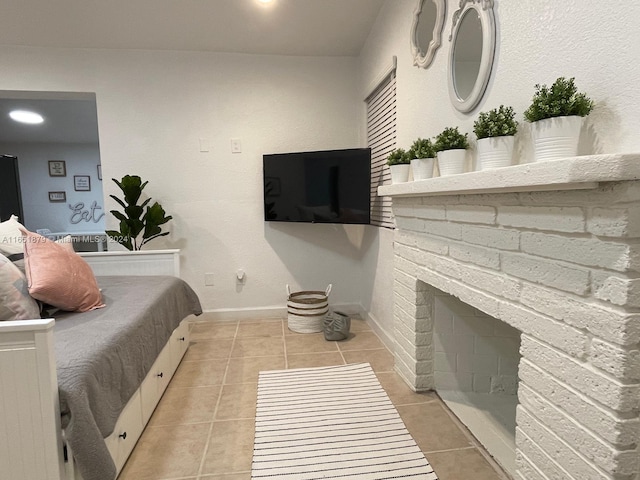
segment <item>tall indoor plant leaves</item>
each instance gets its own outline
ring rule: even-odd
[[[169,234],[169,232],[162,232],[162,225],[166,223],[173,218],[167,215],[162,206],[157,201],[150,206],[151,198],[144,200],[142,204],[138,205],[142,192],[148,183],[148,181],[143,182],[139,176],[126,175],[120,180],[112,179],[122,191],[124,195],[123,200],[111,194],[110,196],[122,207],[123,211],[113,210],[109,211],[119,220],[119,230],[106,230],[107,235],[130,250],[140,250],[142,246],[151,240]]]

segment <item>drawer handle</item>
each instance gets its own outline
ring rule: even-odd
[[[126,431],[118,436],[120,437],[118,438],[123,438],[121,439],[126,440],[127,435]]]
[[[163,376],[163,372],[159,372],[161,373],[157,374],[157,378],[158,377],[162,378]]]
[[[184,341],[186,340],[184,336],[182,337],[181,337],[177,340]]]

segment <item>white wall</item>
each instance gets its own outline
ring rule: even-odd
[[[362,261],[362,283],[363,287],[362,300],[362,305],[368,314],[373,326],[380,335],[387,346],[393,350],[394,346],[393,303],[393,286],[394,282],[393,261],[393,242],[394,232],[390,229],[374,227],[366,227],[371,240],[371,245]]]
[[[637,134],[638,116],[640,109],[640,52],[635,46],[640,44],[640,30],[636,27],[640,15],[640,2],[602,2],[598,0],[564,1],[545,0],[495,1],[496,22],[498,27],[497,51],[494,68],[485,97],[477,108],[468,115],[455,110],[450,103],[447,85],[447,73],[450,44],[448,40],[453,12],[458,8],[458,0],[447,0],[447,18],[443,31],[442,44],[428,70],[413,66],[410,45],[410,32],[413,16],[418,0],[387,0],[360,56],[359,92],[362,100],[368,86],[390,62],[393,55],[397,55],[397,100],[398,146],[406,148],[418,137],[432,137],[448,126],[458,126],[473,139],[472,126],[479,111],[485,111],[503,104],[513,106],[522,122],[522,112],[529,106],[535,83],[551,84],[558,76],[575,77],[578,88],[596,101],[596,108],[589,117],[580,153],[619,152],[640,151],[640,138]],[[393,298],[388,279],[393,276],[393,257],[392,236],[387,232],[380,233],[377,252],[369,252],[364,268],[370,275],[377,263],[372,291],[365,293],[365,303],[385,331],[392,332]],[[527,139],[529,126],[522,123],[517,148],[522,155],[521,163],[531,161],[532,153]]]
[[[102,183],[98,178],[97,165],[101,162],[98,144],[32,143],[28,144],[18,143],[0,143],[0,151],[18,156],[24,216],[21,220],[27,228],[33,231],[42,228],[47,228],[53,232],[105,232],[105,213]],[[66,177],[49,177],[48,160],[65,160]],[[91,191],[74,191],[74,175],[89,175]],[[49,202],[48,191],[64,191],[66,195],[66,202],[55,203]],[[91,209],[94,200],[99,208]],[[83,204],[84,208],[80,208],[79,204]],[[79,209],[71,209],[70,205]]]
[[[386,2],[379,16],[375,30],[370,36],[361,56],[361,88],[365,87],[394,55],[398,55],[398,117],[400,146],[409,146],[417,136],[433,136],[446,127],[458,125],[473,138],[472,127],[477,113],[503,104],[512,105],[522,121],[522,113],[529,105],[536,83],[551,84],[558,76],[575,77],[578,88],[596,101],[596,108],[588,119],[587,136],[591,144],[582,146],[585,153],[638,151],[640,139],[635,133],[640,96],[637,86],[640,81],[640,53],[631,46],[640,44],[640,31],[635,27],[640,14],[640,3],[602,2],[595,0],[556,2],[552,0],[524,0],[519,2],[495,1],[496,22],[498,27],[497,51],[494,69],[486,94],[478,107],[468,115],[457,112],[449,101],[447,85],[447,65],[450,46],[451,16],[457,8],[458,1],[447,0],[447,19],[443,31],[442,43],[431,66],[427,70],[412,66],[409,36],[413,13],[418,0],[394,0]],[[524,156],[521,161],[528,162],[532,156],[526,141],[528,125],[522,122],[521,143]]]
[[[305,225],[264,223],[262,201],[262,153],[359,147],[359,102],[357,96],[357,61],[352,58],[319,58],[237,55],[177,52],[82,50],[0,47],[4,67],[0,73],[0,90],[96,91],[100,146],[103,169],[105,197],[118,191],[109,178],[136,173],[150,182],[145,191],[161,203],[174,218],[170,225],[172,235],[151,242],[148,248],[181,247],[183,277],[197,290],[205,309],[255,308],[285,305],[285,284],[306,289],[325,288],[328,283],[334,284],[331,302],[360,302],[362,287],[361,260],[368,247],[362,226]],[[235,269],[243,268],[248,276],[245,286],[236,286]],[[232,137],[241,138],[242,153],[232,155],[229,142]],[[214,273],[214,287],[204,287],[204,273]],[[210,145],[210,152],[200,153],[200,138]],[[113,208],[116,203],[108,199],[105,210]],[[116,224],[109,218],[107,228]]]

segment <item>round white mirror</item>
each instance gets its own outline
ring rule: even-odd
[[[419,0],[415,11],[411,33],[411,47],[415,65],[423,68],[427,68],[433,60],[436,51],[441,44],[441,37],[446,15],[446,4],[445,0]]]
[[[492,0],[484,1],[478,3],[461,1],[461,8],[454,13],[452,32],[449,38],[452,43],[449,59],[449,92],[451,100],[455,108],[462,112],[468,112],[477,106],[485,92],[490,77],[495,51],[495,40],[496,32]]]

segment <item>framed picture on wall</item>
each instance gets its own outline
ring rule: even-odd
[[[91,191],[90,175],[74,175],[74,187],[75,191]]]
[[[64,191],[51,191],[53,192],[48,192],[50,202],[66,202],[66,192]]]
[[[54,177],[66,177],[66,166],[65,161],[61,160],[49,160],[48,163],[49,172],[49,176]]]

